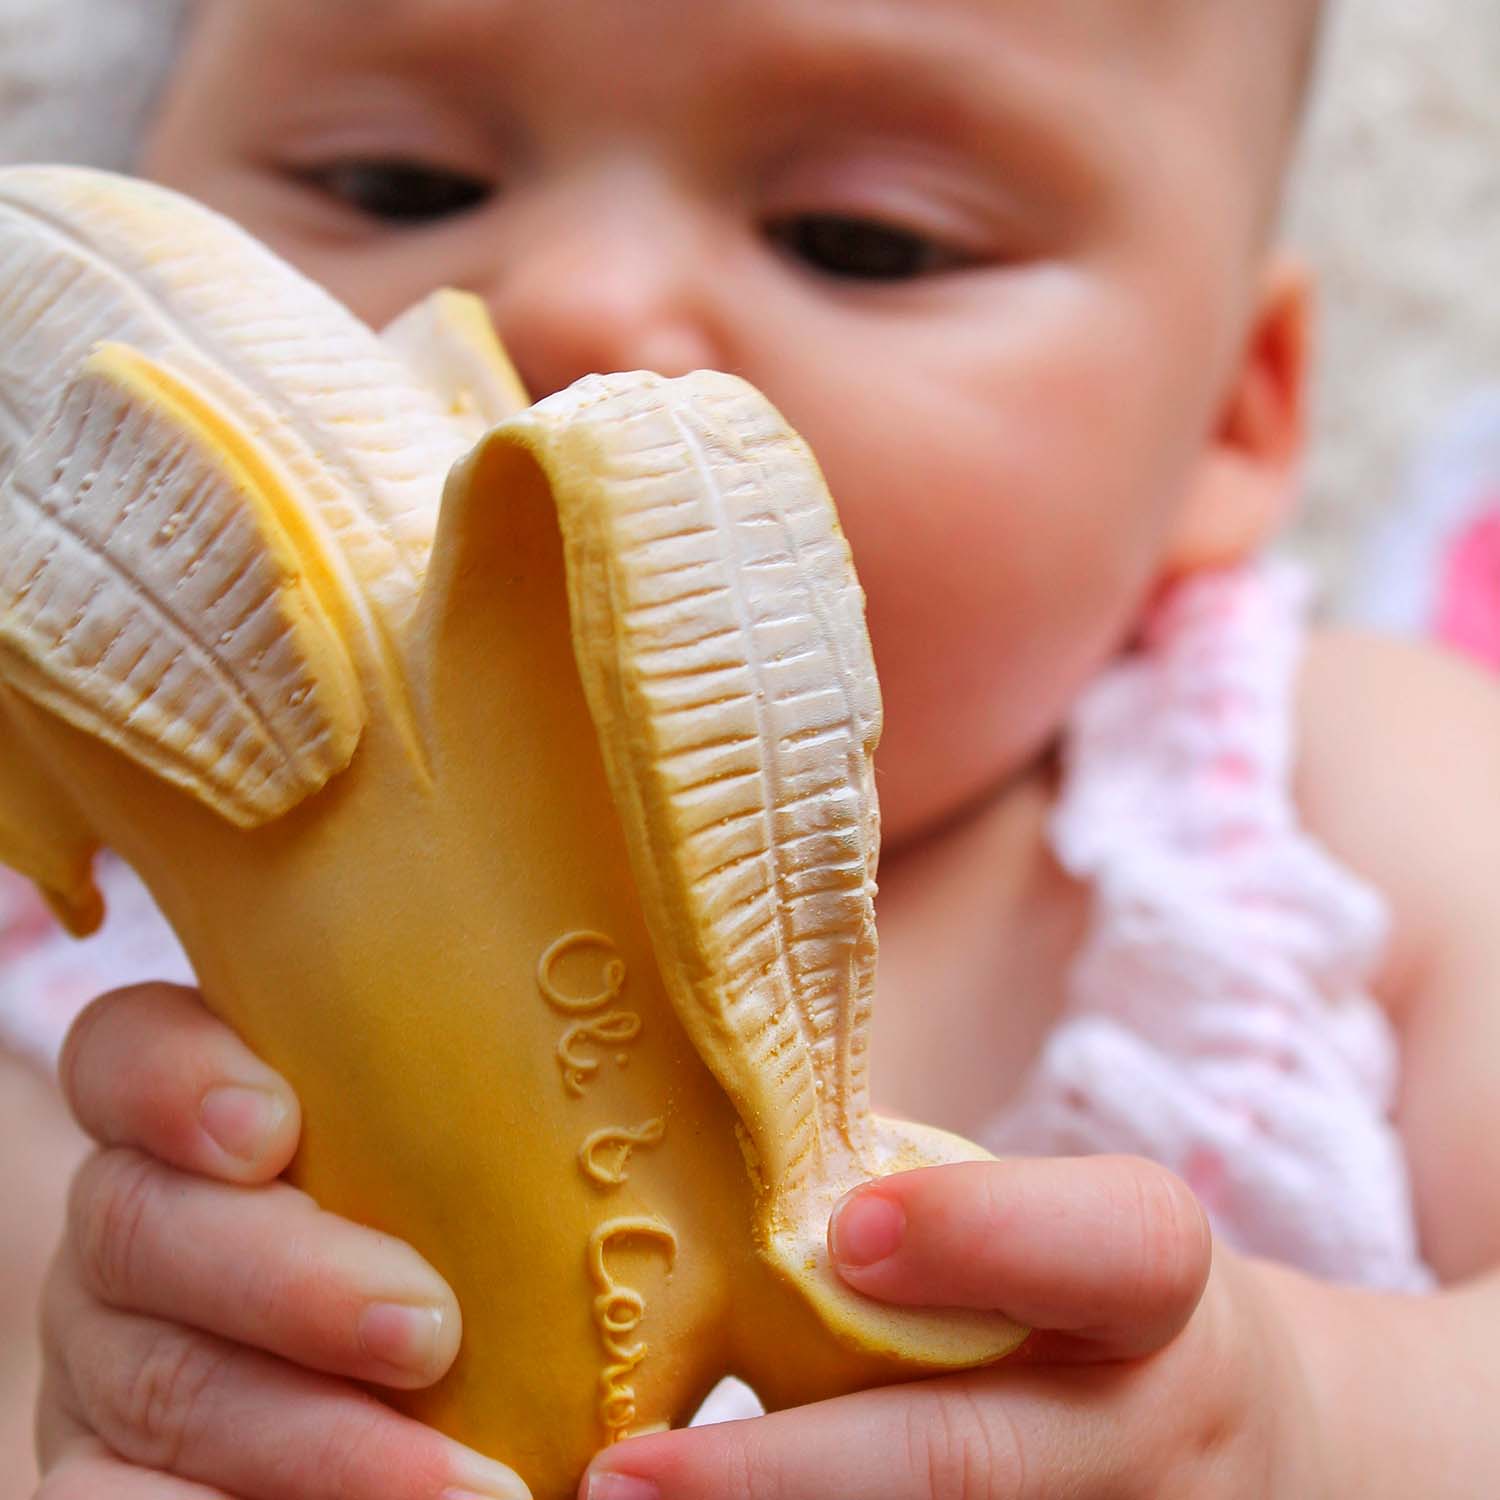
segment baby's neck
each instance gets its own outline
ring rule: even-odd
[[[960,819],[882,861],[879,900],[880,964],[872,1063],[876,1107],[963,1133],[974,1134],[1011,1093],[1062,1007],[1062,980],[1087,918],[1087,894],[1059,868],[1045,834],[1055,794],[1055,776],[1039,766]]]

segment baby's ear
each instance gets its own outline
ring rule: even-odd
[[[1219,421],[1167,544],[1162,570],[1168,576],[1239,562],[1265,544],[1286,520],[1296,501],[1306,444],[1314,287],[1310,269],[1289,255],[1277,255],[1265,271],[1257,309]]]

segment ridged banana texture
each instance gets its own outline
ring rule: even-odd
[[[378,335],[226,220],[156,187],[72,169],[0,171],[0,855],[35,881],[76,933],[101,919],[90,859],[105,844],[136,866],[182,939],[212,1006],[293,1082],[304,1100],[305,1138],[292,1175],[326,1207],[410,1240],[453,1283],[465,1315],[456,1369],[434,1390],[397,1398],[406,1409],[518,1468],[541,1499],[567,1495],[600,1445],[683,1419],[725,1373],[741,1375],[773,1406],[1000,1357],[1023,1331],[987,1314],[885,1308],[848,1291],[826,1262],[826,1216],[842,1192],[870,1176],[984,1153],[940,1132],[872,1115],[867,1083],[879,821],[872,771],[881,707],[852,559],[812,455],[762,395],[723,373],[595,375],[531,406],[475,298],[440,291]]]

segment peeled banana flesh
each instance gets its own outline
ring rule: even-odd
[[[411,1241],[457,1289],[466,1325],[458,1365],[435,1389],[394,1398],[415,1414],[517,1468],[542,1500],[568,1494],[600,1445],[684,1419],[723,1374],[740,1374],[773,1406],[1000,1357],[1024,1332],[989,1314],[886,1308],[851,1293],[826,1262],[826,1217],[841,1193],[872,1175],[983,1154],[942,1133],[871,1114],[867,1054],[876,951],[873,900],[880,825],[871,766],[882,713],[859,584],[813,457],[759,392],[730,375],[597,375],[532,405],[474,298],[440,291],[379,336],[227,221],[164,190],[82,170],[0,170],[0,856],[35,880],[75,932],[100,919],[89,860],[105,844],[135,865],[180,936],[212,1006],[299,1089],[306,1128],[293,1176],[328,1208]]]

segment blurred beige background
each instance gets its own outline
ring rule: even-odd
[[[1305,248],[1323,278],[1323,342],[1310,492],[1296,541],[1324,569],[1335,595],[1348,576],[1351,543],[1401,492],[1414,450],[1469,391],[1500,383],[1500,5],[1493,0],[1339,0],[1289,222],[1292,239]]]
[[[1411,453],[1467,391],[1500,381],[1500,4],[1497,0],[1341,0],[1290,221],[1292,233],[1322,272],[1326,296],[1325,353],[1319,384],[1319,432],[1307,508],[1295,539],[1337,587],[1346,578],[1352,543],[1399,494]],[[132,131],[149,99],[178,0],[0,0],[0,160],[64,159],[124,165]],[[29,1403],[37,1355],[30,1335],[38,1270],[75,1146],[51,1091],[0,1058],[0,1500],[24,1500],[35,1484],[29,1468]]]

